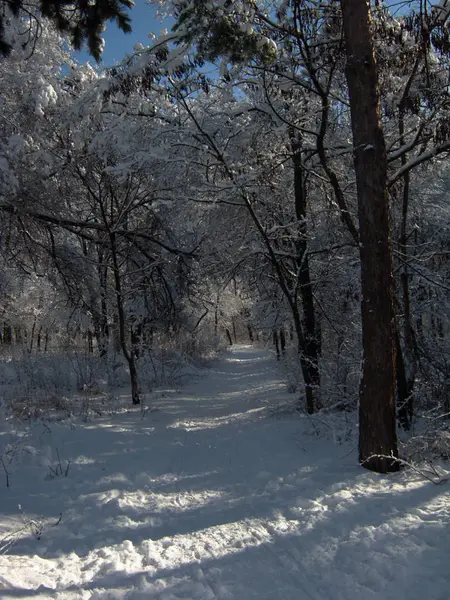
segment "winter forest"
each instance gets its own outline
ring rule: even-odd
[[[450,501],[448,496],[450,388],[450,5],[426,2],[278,0],[156,0],[149,9],[172,20],[169,32],[152,34],[112,68],[101,67],[102,33],[109,20],[125,32],[133,28],[133,1],[1,0],[0,9],[0,445],[0,598],[83,600],[189,599],[334,600],[449,599]],[[73,49],[89,50],[92,62],[78,64]]]

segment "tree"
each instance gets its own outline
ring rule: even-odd
[[[131,0],[97,0],[93,1],[81,0],[72,1],[56,0],[39,0],[32,4],[24,0],[0,0],[0,52],[8,56],[16,44],[9,28],[12,19],[19,19],[23,21],[26,34],[21,44],[34,46],[42,30],[42,18],[47,19],[53,23],[57,30],[67,34],[74,48],[79,50],[86,41],[89,51],[96,60],[100,60],[103,43],[102,34],[106,22],[114,20],[122,31],[127,33],[131,31],[130,18],[124,9],[130,9],[135,3]]]
[[[322,4],[307,0],[283,4],[267,14],[263,4],[237,1],[216,10],[217,4],[197,2],[183,16],[180,46],[172,46],[177,34],[165,36],[149,48],[140,47],[120,65],[100,76],[88,65],[57,74],[54,60],[64,56],[64,41],[52,27],[45,29],[32,56],[17,43],[10,58],[3,61],[0,76],[4,90],[1,106],[0,207],[8,239],[18,239],[6,249],[16,264],[26,253],[31,276],[39,267],[38,254],[53,266],[53,282],[76,314],[77,332],[105,357],[112,337],[131,368],[141,377],[147,348],[196,348],[213,331],[244,336],[272,335],[295,357],[295,386],[303,379],[307,410],[356,407],[362,348],[365,353],[361,408],[379,387],[378,367],[384,375],[397,346],[397,399],[400,407],[420,385],[432,397],[422,363],[437,365],[438,352],[444,352],[445,307],[446,213],[438,215],[430,194],[441,194],[443,162],[435,157],[449,150],[447,56],[416,42],[424,37],[420,20],[396,20],[385,7],[373,7],[371,29],[381,87],[368,123],[353,116],[355,88],[360,94],[359,70],[355,70],[349,101],[345,69],[346,51],[340,2]],[[396,452],[377,429],[371,405],[361,420],[362,459]],[[371,313],[376,288],[389,293],[376,299],[397,322],[396,339],[386,322],[374,348],[373,330],[381,321]],[[388,202],[393,216],[398,295],[392,308],[392,247],[389,240]],[[197,68],[205,58],[221,61],[211,81]],[[192,51],[183,37],[183,32],[198,35],[199,43]],[[421,382],[416,378],[410,348],[420,357]],[[362,145],[364,129],[382,142]],[[360,165],[371,169],[371,181],[361,180]],[[371,106],[373,80],[362,98]],[[363,274],[363,333],[361,329],[361,266]],[[394,420],[392,404],[379,418]],[[220,34],[225,30],[229,44],[222,49]],[[355,185],[354,146],[356,150],[358,190]],[[303,408],[301,394],[291,403]],[[390,400],[396,393],[387,384]]]
[[[381,111],[376,62],[371,30],[370,8],[365,0],[341,0],[347,59],[346,72],[349,92],[353,135],[353,149],[357,185],[361,270],[363,346],[363,372],[360,391],[359,426],[360,435],[359,442],[360,461],[365,467],[378,472],[398,471],[395,404],[395,347],[394,289],[392,239],[387,184],[387,155],[381,120]]]

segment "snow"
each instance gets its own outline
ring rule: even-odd
[[[448,484],[437,486],[409,471],[382,477],[358,467],[354,442],[338,442],[339,436],[316,435],[322,419],[312,422],[307,417],[269,416],[266,403],[284,402],[289,397],[274,358],[268,351],[236,345],[196,381],[192,381],[180,392],[167,392],[150,412],[135,410],[87,422],[36,425],[32,439],[27,439],[28,456],[12,474],[11,487],[2,489],[0,535],[5,553],[0,558],[0,599],[165,600],[395,600],[447,600],[450,596],[449,548],[450,506]]]

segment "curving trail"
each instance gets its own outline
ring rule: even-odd
[[[264,351],[242,346],[236,347],[180,393],[168,393],[158,400],[158,410],[143,416],[137,411],[75,425],[52,425],[50,433],[35,439],[43,455],[57,448],[62,460],[72,460],[68,477],[45,478],[46,470],[38,460],[23,464],[15,474],[12,488],[2,489],[0,531],[17,531],[13,546],[0,559],[0,600],[24,599],[91,600],[397,600],[448,600],[450,596],[450,512],[449,483],[436,487],[405,472],[384,478],[358,468],[352,447],[316,435],[308,420],[293,417],[276,419],[267,416],[265,401],[285,398],[286,391],[272,356]]]

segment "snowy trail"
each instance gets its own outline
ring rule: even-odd
[[[43,529],[40,535],[28,528],[0,560],[0,599],[117,600],[402,600],[450,600],[450,502],[448,484],[436,486],[405,473],[382,478],[359,468],[350,447],[314,437],[308,424],[296,419],[269,419],[263,405],[265,399],[282,399],[286,392],[273,359],[267,352],[244,346],[237,347],[181,393],[159,399],[158,412],[123,414],[75,426],[56,425],[40,437],[43,451],[58,450],[62,461],[72,460],[68,476],[45,480],[46,469],[33,462],[18,469],[11,488],[2,490],[0,527],[4,531],[27,518]]]

